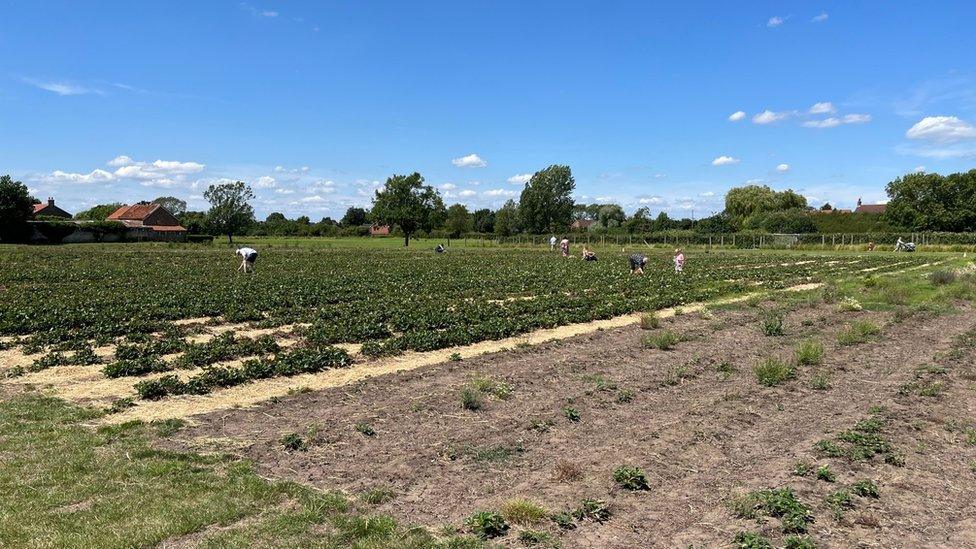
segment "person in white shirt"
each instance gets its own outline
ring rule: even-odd
[[[245,273],[250,272],[254,272],[254,266],[257,256],[257,251],[248,247],[238,248],[235,254],[242,258],[242,262],[238,270],[239,271],[243,270]]]
[[[551,251],[555,251],[556,245],[557,243],[557,239],[553,234],[549,240],[550,245],[550,249]]]

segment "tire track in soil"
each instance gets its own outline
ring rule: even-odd
[[[611,500],[617,515],[606,524],[586,524],[562,537],[565,547],[673,546],[705,540],[725,545],[739,529],[756,529],[756,524],[731,518],[721,502],[732,491],[793,484],[803,501],[820,502],[819,486],[799,486],[789,472],[797,459],[814,459],[813,444],[827,434],[848,428],[865,415],[869,406],[890,399],[918,365],[950,346],[952,337],[974,323],[973,311],[932,319],[920,328],[911,321],[886,328],[883,340],[902,341],[914,336],[910,346],[876,342],[842,349],[831,343],[843,320],[887,317],[877,313],[842,313],[822,307],[791,314],[787,333],[821,332],[833,374],[829,392],[812,391],[805,383],[808,371],[782,387],[768,389],[757,386],[750,367],[759,358],[790,346],[802,337],[767,338],[758,333],[751,316],[729,311],[716,315],[731,326],[707,334],[710,321],[676,318],[675,329],[704,332],[706,337],[680,344],[677,352],[647,351],[639,346],[640,330],[626,327],[556,343],[366,380],[355,386],[329,389],[245,410],[217,412],[195,418],[199,424],[183,433],[180,446],[215,449],[208,440],[234,441],[265,473],[318,486],[356,492],[378,484],[392,485],[400,497],[377,509],[413,523],[435,525],[457,521],[478,509],[495,507],[510,497],[532,497],[555,511],[577,503],[583,496]],[[516,397],[510,401],[494,401],[478,414],[459,410],[457,393],[477,370],[514,384]],[[614,467],[629,463],[645,467],[653,487],[649,493],[625,493],[613,487],[609,477]],[[444,454],[464,447],[485,448],[520,445],[525,451],[502,464],[478,464],[465,455],[451,461]],[[639,392],[632,404],[614,404],[612,394],[592,393],[592,384],[580,378],[597,373]],[[320,428],[311,452],[287,455],[276,441],[284,432],[304,432],[311,424]],[[566,485],[555,483],[548,476],[559,458],[575,459],[586,472],[582,482]],[[697,376],[672,387],[662,387],[669,370],[698,355]],[[820,522],[813,526],[817,538],[840,542],[845,534],[815,505]],[[903,533],[894,525],[879,532],[858,530],[852,540],[898,541]],[[718,382],[713,363],[730,357],[740,368],[728,381]],[[570,425],[559,414],[568,398],[583,414],[583,423]],[[544,435],[525,429],[531,418],[555,418],[556,424]],[[377,429],[378,435],[367,440],[352,429],[353,423],[366,420]],[[799,325],[802,319],[815,320],[815,329]]]

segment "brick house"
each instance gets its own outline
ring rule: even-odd
[[[856,213],[879,214],[885,213],[886,209],[886,204],[862,204],[861,200],[858,198],[857,206],[854,212]]]
[[[47,203],[34,204],[33,209],[34,216],[45,216],[58,217],[68,219],[72,219],[72,214],[56,206],[54,198],[48,198]]]
[[[112,221],[119,221],[129,228],[128,238],[154,240],[182,240],[187,233],[187,229],[180,225],[178,219],[161,205],[149,203],[139,203],[131,206],[122,206],[105,219]]]
[[[377,225],[375,224],[370,227],[369,234],[372,236],[388,236],[390,233],[390,225]]]

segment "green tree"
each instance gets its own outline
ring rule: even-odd
[[[210,186],[204,193],[204,197],[212,205],[207,215],[209,227],[214,233],[227,235],[229,244],[233,242],[232,238],[235,233],[239,234],[250,226],[254,221],[254,209],[248,202],[255,197],[250,187],[240,180],[236,182]]]
[[[626,230],[630,233],[648,233],[653,231],[653,221],[650,216],[650,209],[646,207],[641,207],[635,211],[633,215],[625,223]]]
[[[78,220],[99,221],[104,221],[112,213],[123,205],[120,203],[113,203],[109,204],[101,204],[75,214],[74,218]]]
[[[151,202],[154,204],[158,204],[175,216],[179,216],[187,211],[187,205],[186,201],[170,196],[157,197]]]
[[[424,184],[424,178],[417,172],[410,175],[394,175],[388,178],[383,188],[376,191],[371,214],[377,223],[398,226],[404,235],[404,246],[408,246],[410,237],[418,230],[430,230],[444,221],[445,208],[439,193],[432,187]]]
[[[667,213],[663,211],[661,211],[653,223],[653,230],[656,232],[661,231],[665,231],[676,227],[677,223],[669,217]]]
[[[976,231],[976,169],[966,172],[956,173],[945,176],[935,173],[917,173],[909,174],[891,181],[886,188],[889,198],[884,217],[893,224],[909,230],[958,231]]]
[[[349,207],[340,222],[343,227],[351,227],[364,225],[368,223],[368,212],[363,208]]]
[[[518,206],[511,198],[495,213],[494,226],[494,233],[500,236],[509,236],[520,231],[520,223]]]
[[[575,181],[568,166],[560,165],[553,165],[534,174],[521,193],[519,205],[519,212],[526,229],[537,234],[565,230],[573,220],[574,203],[571,195],[575,188]]]
[[[206,213],[198,211],[188,211],[177,217],[181,225],[187,229],[188,234],[203,234],[208,230],[209,226]]]
[[[728,191],[725,198],[725,211],[734,217],[743,218],[758,213],[777,209],[776,192],[767,186],[753,185],[733,188]]]
[[[462,204],[453,204],[447,210],[446,228],[452,237],[457,237],[472,230],[473,224],[471,217],[466,206]]]
[[[2,175],[0,179],[0,240],[9,241],[25,238],[27,234],[27,221],[33,217],[33,205],[39,202],[29,193],[26,186],[21,181],[13,181],[9,175]]]
[[[616,204],[608,204],[600,206],[597,212],[596,221],[598,222],[590,227],[593,228],[611,229],[623,226],[626,220],[626,215],[622,207]]]
[[[494,233],[495,213],[487,208],[475,210],[472,215],[473,227],[476,232],[483,233]]]

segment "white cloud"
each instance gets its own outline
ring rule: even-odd
[[[156,171],[163,173],[183,174],[196,173],[202,171],[205,167],[205,165],[195,162],[187,162],[171,161],[157,160],[152,163],[152,168]]]
[[[924,165],[920,165],[909,171],[908,173],[924,173],[926,172],[926,168]]]
[[[976,127],[954,116],[935,116],[924,118],[907,130],[906,137],[910,139],[925,140],[940,143],[947,143],[976,138]]]
[[[803,123],[803,127],[820,128],[831,128],[839,126],[843,124],[855,124],[866,123],[872,120],[871,115],[865,114],[858,114],[847,114],[840,118],[834,117],[829,117],[825,119],[807,121]]]
[[[756,178],[752,179],[746,180],[745,184],[750,185],[757,185],[762,183],[766,180],[759,178]]]
[[[662,197],[658,196],[650,196],[648,197],[642,197],[638,198],[638,203],[644,205],[661,205],[667,203]]]
[[[767,23],[767,27],[774,28],[779,26],[783,24],[789,16],[785,17],[777,16],[773,16],[768,19]]]
[[[772,123],[784,119],[789,115],[785,112],[775,112],[767,109],[760,113],[754,115],[752,119],[753,123],[763,125]]]
[[[784,163],[782,163],[776,166],[776,170],[781,173],[787,172],[790,168],[789,164]]]
[[[130,157],[123,155],[119,155],[107,163],[109,166],[118,167],[129,165],[135,163]]]
[[[468,155],[453,159],[452,164],[458,167],[474,167],[479,168],[487,166],[487,162],[476,154],[473,153]]]
[[[314,196],[305,197],[300,199],[295,203],[309,204],[313,204],[326,202],[327,199],[319,195],[312,195]]]
[[[498,196],[512,197],[516,195],[514,191],[503,189],[492,189],[483,192],[482,195],[490,197],[500,197]]]
[[[700,193],[699,197],[708,198],[715,196],[716,193],[712,191],[705,191],[707,192]]]
[[[508,178],[507,182],[511,184],[523,185],[529,181],[530,181],[533,174],[517,174]]]
[[[261,12],[262,17],[266,17],[273,18],[278,17],[279,13],[276,11],[270,10],[266,10]]]
[[[831,102],[818,102],[811,106],[808,111],[811,114],[832,114],[836,112],[836,108],[834,106]]]
[[[477,195],[477,192],[473,190],[467,189],[466,189],[457,193],[459,197],[471,197]]]
[[[447,191],[455,190],[458,186],[452,183],[445,183],[440,186],[440,189]]]
[[[309,173],[311,167],[303,166],[299,168],[287,168],[283,166],[279,165],[274,167],[274,172],[276,173],[300,175]]]
[[[735,158],[730,156],[723,155],[716,158],[711,162],[713,166],[720,166],[736,164],[740,163],[740,159]]]
[[[828,20],[829,16],[826,12],[820,12],[822,13],[812,18],[811,21],[815,23],[819,23],[824,22]]]
[[[278,189],[275,189],[275,192],[279,194],[293,194],[295,191],[291,189],[280,188],[276,188]]]
[[[728,121],[736,122],[740,121],[746,118],[746,113],[740,110],[733,113],[728,117]]]
[[[66,96],[81,95],[93,93],[101,95],[103,92],[97,89],[78,84],[62,81],[41,81],[29,78],[22,78],[21,80],[26,83],[43,90],[55,93],[60,96]]]
[[[274,188],[277,184],[275,178],[268,176],[262,176],[253,182],[253,186],[256,188]]]
[[[71,173],[57,170],[48,175],[43,177],[45,181],[61,183],[81,183],[85,184],[90,183],[106,182],[115,180],[117,178],[111,173],[100,169],[96,169],[87,174]]]

